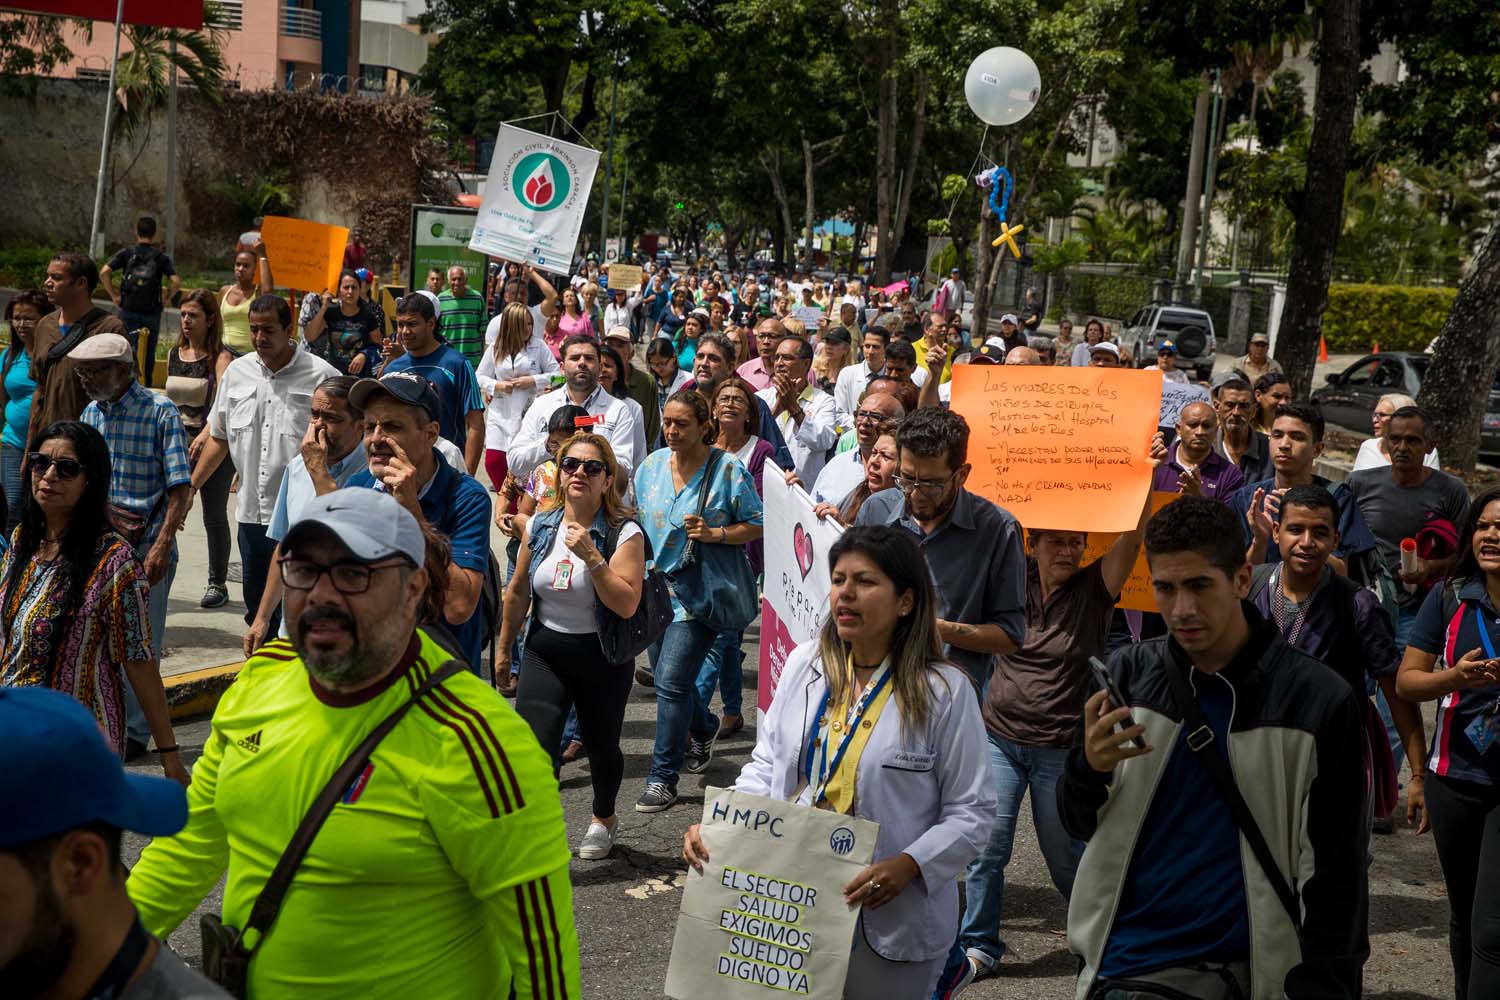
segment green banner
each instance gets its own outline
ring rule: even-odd
[[[487,257],[468,248],[478,210],[469,208],[414,205],[412,211],[409,288],[424,289],[429,269],[437,267],[445,273],[454,265],[465,267],[469,287],[482,292],[485,287]]]

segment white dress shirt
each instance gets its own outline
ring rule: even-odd
[[[535,333],[519,354],[497,361],[492,345],[486,347],[476,373],[477,380],[487,396],[485,446],[489,450],[505,451],[519,430],[522,418],[533,399],[551,389],[551,375],[560,371],[559,364],[539,333]],[[532,388],[514,389],[507,393],[495,391],[497,382],[531,377]]]
[[[638,417],[639,407],[631,408],[626,400],[611,395],[598,385],[581,405],[592,416],[603,416],[604,421],[588,429],[609,440],[621,469],[620,473],[629,482],[637,465],[648,454],[643,423]],[[567,386],[536,398],[525,412],[519,430],[507,449],[508,472],[520,482],[550,457],[546,451],[548,421],[558,408],[574,402]]]
[[[840,505],[859,485],[865,478],[865,460],[857,446],[848,451],[837,454],[825,465],[811,491],[815,504],[824,502]]]
[[[226,442],[239,477],[236,516],[239,523],[269,525],[284,473],[292,460],[300,454],[300,444],[310,422],[311,399],[317,384],[339,372],[329,363],[306,350],[298,349],[283,368],[273,373],[254,352],[238,357],[226,368],[207,421],[211,436]]]
[[[630,327],[634,310],[639,306],[642,298],[641,294],[627,295],[625,306],[615,306],[612,301],[605,307],[603,314],[604,329],[600,333],[601,338],[606,335],[612,329],[618,326]]]
[[[783,411],[776,419],[793,461],[795,470],[804,483],[815,483],[826,462],[827,454],[837,442],[837,406],[832,395],[809,384],[798,397],[805,417],[800,425],[794,425],[791,415]],[[757,396],[763,400],[774,410],[777,399],[775,385],[758,391]]]

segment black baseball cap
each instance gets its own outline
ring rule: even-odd
[[[388,395],[405,404],[419,406],[425,410],[432,421],[441,421],[441,401],[431,381],[409,370],[389,373],[378,379],[371,378],[361,379],[349,390],[349,401],[352,406],[362,411],[367,409],[369,401],[377,394]]]

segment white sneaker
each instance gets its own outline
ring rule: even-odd
[[[607,858],[611,853],[614,845],[619,825],[618,820],[612,828],[596,821],[592,821],[580,845],[578,855],[581,860],[598,860]]]

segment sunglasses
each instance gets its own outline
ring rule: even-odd
[[[574,456],[567,456],[560,460],[559,467],[564,473],[575,474],[581,467],[589,477],[595,477],[604,474],[607,469],[606,465],[603,461],[594,459],[584,460]]]
[[[83,471],[83,465],[75,459],[67,458],[54,458],[39,452],[31,452],[28,457],[28,462],[33,474],[37,479],[45,476],[49,469],[55,469],[57,475],[60,480],[68,481],[77,478]]]

